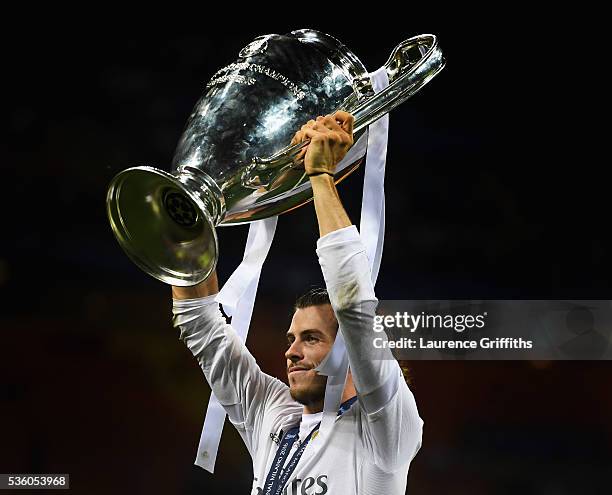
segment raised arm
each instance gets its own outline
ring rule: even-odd
[[[353,378],[360,397],[368,410],[381,404],[370,404],[369,394],[383,385],[394,374],[389,362],[358,362],[356,356],[368,356],[368,322],[373,316],[377,303],[370,275],[369,265],[357,231],[345,211],[334,182],[334,173],[336,166],[346,154],[352,144],[353,116],[345,112],[338,112],[333,115],[319,117],[303,126],[294,139],[300,141],[308,138],[312,141],[305,150],[304,165],[311,182],[315,208],[320,234],[317,246],[324,276],[334,311],[347,342]]]
[[[279,380],[262,372],[255,360],[232,327],[225,320],[215,299],[218,289],[217,275],[213,273],[207,280],[193,287],[172,287],[174,326],[180,328],[180,338],[194,355],[215,395],[238,430],[251,454],[257,449],[261,431],[272,430],[275,419],[274,408],[283,409],[288,404],[293,404],[286,385]]]
[[[417,451],[421,441],[422,421],[419,416],[413,396],[403,379],[400,367],[388,349],[375,349],[372,342],[373,320],[377,304],[366,252],[356,227],[352,225],[340,199],[333,180],[333,174],[336,165],[346,153],[352,142],[353,117],[344,112],[311,121],[296,135],[296,140],[311,139],[304,158],[305,168],[312,184],[315,208],[321,236],[317,243],[317,251],[331,302],[346,344],[352,378],[367,420],[363,426],[368,445],[376,464],[384,470],[392,470],[409,462]]]

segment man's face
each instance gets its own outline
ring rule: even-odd
[[[331,306],[327,304],[299,309],[295,312],[287,335],[289,347],[286,352],[288,378],[291,396],[298,402],[307,405],[323,401],[326,383],[326,377],[317,374],[314,368],[320,364],[332,347],[337,331],[337,323]]]

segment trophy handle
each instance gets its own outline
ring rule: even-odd
[[[352,113],[355,119],[354,126],[354,135],[383,116],[415,94],[444,68],[445,62],[436,36],[431,34],[423,34],[408,39],[396,46],[384,66],[389,77],[389,86],[378,93],[374,94],[369,80],[355,80],[355,84],[360,87],[359,92],[361,96],[353,104],[341,109]],[[298,153],[311,141],[306,139],[303,143],[285,147],[275,154],[267,158],[255,157],[242,173],[241,183],[245,187],[255,189],[261,188],[272,189],[276,178],[288,170],[302,166],[303,160],[297,160]]]
[[[393,51],[384,66],[389,77],[389,86],[376,94],[360,99],[354,109],[350,110],[355,118],[354,132],[361,130],[392,110],[415,94],[444,68],[445,62],[436,36],[431,34],[422,34],[401,42]]]

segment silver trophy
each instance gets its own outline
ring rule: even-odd
[[[148,166],[130,168],[115,175],[109,187],[107,197],[107,214],[115,236],[130,258],[147,273],[166,283],[178,286],[189,286],[201,282],[214,270],[218,257],[216,226],[240,224],[277,215],[302,205],[313,199],[310,183],[297,156],[306,143],[288,146],[295,132],[310,119],[344,109],[355,116],[354,137],[355,142],[366,132],[367,126],[413,95],[443,68],[444,60],[435,35],[420,35],[402,42],[394,50],[385,65],[390,85],[375,95],[366,68],[349,49],[333,37],[313,30],[298,30],[285,35],[273,34],[259,37],[240,51],[238,60],[214,74],[190,116],[174,155],[171,173]],[[339,182],[358,167],[362,158],[335,171],[335,181]]]

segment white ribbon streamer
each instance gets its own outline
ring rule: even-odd
[[[368,142],[368,154],[364,176],[364,188],[360,224],[360,233],[366,249],[366,253],[370,262],[371,269],[372,283],[376,284],[381,261],[384,243],[385,217],[385,205],[384,184],[389,126],[389,115],[386,114],[370,126],[371,131]],[[388,74],[384,66],[370,75],[375,93],[380,92],[389,85]]]
[[[223,305],[224,310],[232,319],[232,326],[242,341],[246,342],[255,299],[262,267],[267,256],[275,234],[278,217],[273,217],[251,223],[242,262],[230,277],[216,297],[216,301]],[[195,464],[212,473],[213,473],[226,414],[218,399],[211,393],[202,432],[199,442]]]

